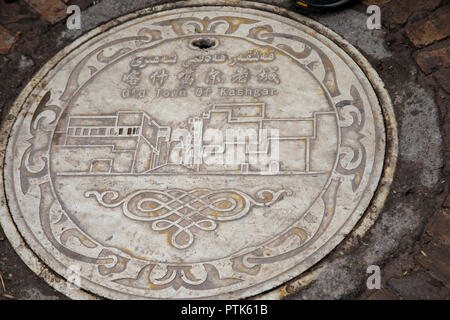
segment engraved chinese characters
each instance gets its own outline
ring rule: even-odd
[[[195,54],[195,48],[191,44],[190,48],[194,48],[193,55],[179,62],[178,54],[149,56],[139,56],[129,61],[129,69],[122,76],[121,81],[129,86],[122,89],[121,98],[144,98],[149,95],[159,98],[167,98],[195,96],[211,96],[217,94],[221,96],[243,96],[252,97],[271,96],[279,94],[275,86],[266,85],[281,85],[279,68],[270,63],[276,61],[276,51],[266,47],[254,48],[231,57],[225,52]],[[257,88],[247,87],[245,88],[228,87],[224,85],[246,85],[253,82]],[[149,82],[144,86],[145,78],[143,74],[145,69],[151,69],[147,77]],[[172,87],[164,86],[169,78],[174,78]],[[228,42],[226,38],[214,38],[218,45],[222,42]]]
[[[379,105],[373,90],[356,63],[334,44],[302,24],[257,10],[204,7],[180,9],[153,15],[126,23],[84,43],[55,66],[23,109],[23,121],[18,121],[8,151],[7,171],[10,207],[19,229],[34,251],[54,270],[63,276],[70,265],[80,266],[83,288],[109,298],[163,298],[248,297],[270,289],[303,272],[336,246],[355,224],[367,206],[381,173],[384,145],[384,129]],[[211,44],[202,49],[199,43]]]

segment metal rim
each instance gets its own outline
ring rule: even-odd
[[[351,58],[355,60],[370,82],[378,97],[384,117],[386,131],[387,135],[385,160],[382,175],[375,194],[370,205],[355,227],[338,246],[344,248],[351,245],[356,236],[362,236],[373,224],[378,216],[389,193],[395,170],[398,153],[398,143],[396,121],[391,101],[382,81],[366,59],[352,46],[340,36],[317,22],[295,13],[269,5],[251,2],[240,2],[237,6],[262,10],[277,14],[291,19],[310,27],[342,48]],[[203,5],[204,6],[231,6],[223,1],[189,1],[163,5],[145,9],[120,17],[113,21],[100,26],[82,36],[57,54],[44,65],[23,90],[12,106],[2,126],[2,135],[0,139],[0,154],[2,166],[4,165],[6,149],[13,125],[23,105],[33,90],[53,67],[67,54],[85,42],[99,34],[117,25],[142,16],[166,10]],[[65,279],[55,274],[28,246],[24,241],[10,215],[7,204],[4,183],[0,187],[0,200],[2,204],[0,211],[0,223],[10,243],[17,253],[30,269],[42,278],[52,287],[72,299],[97,299],[96,296],[81,289],[69,289]],[[260,298],[280,298],[284,296],[286,283],[265,294],[259,295]],[[310,271],[306,271],[295,279],[288,282],[292,284],[302,284]],[[323,262],[326,256],[311,267],[317,269]],[[1,170],[0,176],[3,180],[3,170]]]

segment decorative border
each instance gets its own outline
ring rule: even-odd
[[[359,53],[344,40],[324,27],[311,20],[285,10],[263,4],[243,2],[239,6],[266,10],[273,13],[281,14],[306,25],[323,34],[336,43],[342,48],[346,48],[347,53],[358,62],[359,66],[363,68],[378,96],[385,117],[387,134],[386,160],[381,183],[383,187],[379,188],[366,215],[354,232],[361,235],[371,226],[377,216],[387,196],[389,187],[392,182],[398,148],[396,124],[391,102],[389,97],[383,86],[382,82],[368,63]],[[169,9],[202,5],[210,6],[215,5],[226,5],[221,1],[201,1],[199,2],[186,2],[159,6],[155,8],[142,10],[136,13],[127,15],[92,31],[79,39],[59,53],[47,63],[23,91],[11,109],[2,129],[3,134],[0,140],[1,144],[0,154],[4,162],[4,158],[9,130],[13,134],[12,126],[21,108],[34,88],[57,63],[69,53],[84,42],[89,40],[105,30],[116,25],[143,15]],[[43,277],[47,282],[58,290],[72,298],[94,298],[82,290],[68,290],[64,279],[54,275],[26,245],[17,230],[8,212],[2,184],[1,194],[2,206],[0,210],[0,221],[5,230],[5,233],[16,251],[32,270]],[[3,171],[1,174],[3,179]]]

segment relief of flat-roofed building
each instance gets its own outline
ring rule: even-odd
[[[332,155],[335,150],[328,136],[320,135],[322,126],[318,126],[318,121],[332,123],[336,121],[335,112],[313,112],[312,117],[267,118],[266,113],[266,107],[264,103],[244,103],[240,104],[216,104],[209,110],[200,116],[189,119],[193,149],[200,149],[204,151],[200,156],[204,156],[206,150],[216,157],[216,161],[209,161],[195,159],[195,153],[190,157],[191,163],[184,163],[195,172],[215,174],[299,174],[325,172],[331,169],[328,164],[320,163],[312,159],[318,151]],[[221,136],[216,140],[223,141],[220,145],[214,139],[214,135],[207,135],[208,129],[221,130]],[[167,171],[168,167],[161,167],[157,171],[162,172]],[[226,161],[231,158],[235,161]]]
[[[65,130],[59,132],[57,147],[84,155],[76,160],[68,158],[67,163],[61,165],[60,172],[84,174],[175,174],[180,173],[201,174],[311,174],[330,171],[330,164],[315,160],[327,153],[332,157],[334,139],[321,134],[319,121],[328,126],[337,120],[334,112],[313,112],[312,117],[267,118],[265,103],[215,104],[210,109],[196,117],[188,118],[188,131],[161,125],[147,113],[142,111],[120,111],[113,115],[97,116],[69,116]]]
[[[87,173],[143,173],[166,164],[168,160],[168,150],[171,129],[160,125],[146,113],[141,111],[119,111],[116,115],[94,116],[69,116],[65,132],[59,133],[58,142],[60,147],[82,155],[83,163],[75,162],[66,164],[67,167],[65,171]]]

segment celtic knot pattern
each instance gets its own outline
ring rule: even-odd
[[[258,191],[254,198],[243,192],[236,190],[223,190],[195,189],[188,191],[180,189],[170,189],[165,191],[153,190],[143,190],[132,193],[124,197],[120,197],[119,192],[111,190],[103,191],[90,190],[85,193],[86,197],[94,196],[103,207],[113,208],[122,206],[123,214],[133,220],[147,222],[151,222],[151,228],[155,231],[168,232],[169,243],[175,248],[182,249],[190,247],[194,241],[193,229],[197,228],[204,231],[214,231],[220,222],[236,220],[246,215],[253,206],[269,206],[281,199],[283,195],[292,195],[289,190],[274,191],[266,189]]]

